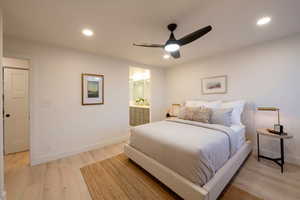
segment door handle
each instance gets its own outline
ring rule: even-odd
[[[10,114],[9,114],[4,115],[8,118],[9,116],[10,118]]]

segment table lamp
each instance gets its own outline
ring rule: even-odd
[[[278,121],[278,123],[276,124],[274,124],[274,129],[268,129],[269,131],[270,132],[278,134],[283,134],[283,127],[280,123],[280,109],[275,107],[258,107],[257,110],[260,111],[277,111]]]
[[[168,111],[166,116],[169,117],[177,117],[178,116],[181,105],[182,104],[172,104]]]

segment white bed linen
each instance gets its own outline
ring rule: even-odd
[[[231,128],[219,125],[202,123],[176,119],[171,121],[162,121],[139,126],[136,127],[131,130],[130,146],[140,151],[194,183],[202,186],[210,180],[214,175],[236,151],[239,137]]]
[[[231,128],[237,136],[238,138],[237,149],[239,149],[246,141],[246,136],[245,134],[246,130],[244,125],[233,125],[229,128]]]

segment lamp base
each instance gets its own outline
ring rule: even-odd
[[[274,124],[274,130],[277,132],[283,133],[284,132],[283,129],[283,125],[278,124]]]

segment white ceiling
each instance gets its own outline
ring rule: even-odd
[[[192,60],[200,57],[209,56],[220,52],[286,36],[300,31],[300,0],[1,0],[1,7],[4,12],[4,31],[5,35],[88,51],[99,54],[122,58],[145,64],[159,66],[170,66]],[[162,49],[141,48],[132,46],[132,42],[140,42],[165,43],[169,36],[169,32],[165,27],[172,22],[178,23],[178,27],[174,35],[179,38],[204,26],[213,25],[213,31],[202,38],[182,48],[181,53],[182,57],[176,60],[172,59],[165,60],[161,57],[164,53]],[[256,27],[256,20],[265,15],[272,16],[272,21],[269,25],[262,27]],[[87,38],[81,34],[81,28],[92,28],[96,34],[91,38]]]

